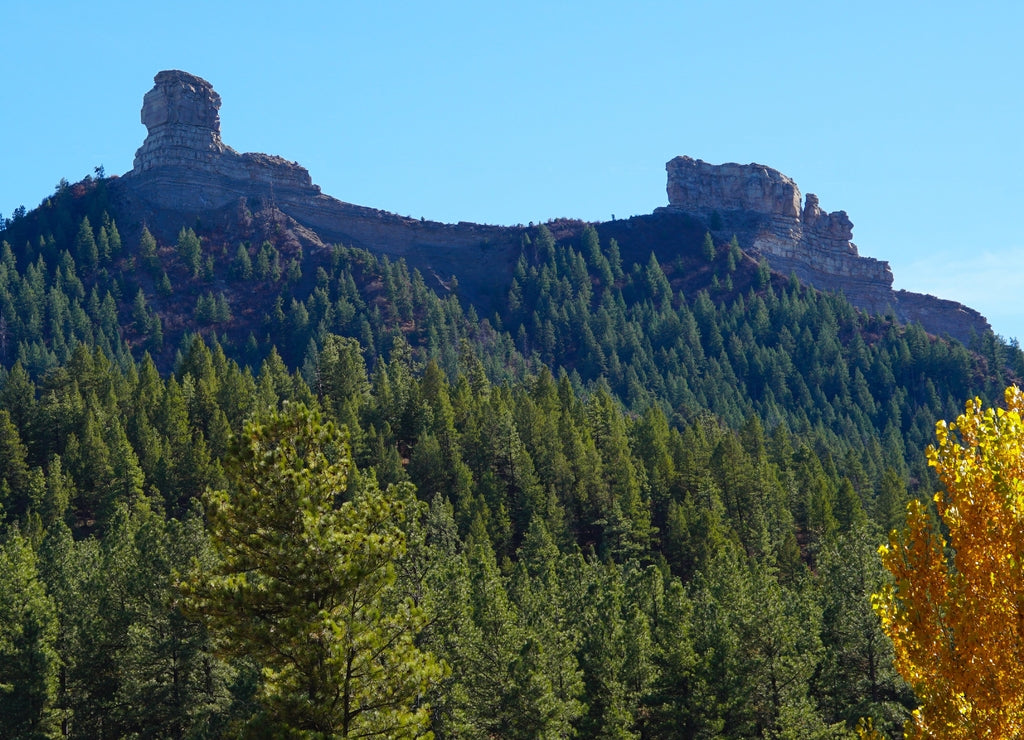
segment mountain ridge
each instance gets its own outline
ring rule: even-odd
[[[0,499],[0,523],[39,552],[38,591],[51,593],[46,642],[54,657],[37,705],[62,714],[75,736],[129,735],[141,726],[167,736],[262,728],[245,664],[219,663],[213,644],[183,618],[174,573],[211,554],[196,500],[230,490],[271,502],[279,516],[300,510],[276,494],[321,463],[305,463],[300,447],[346,459],[353,489],[376,485],[407,502],[408,560],[395,567],[403,604],[423,604],[431,625],[416,638],[451,666],[450,680],[423,694],[438,737],[473,735],[669,737],[713,735],[838,737],[868,715],[892,737],[916,702],[892,670],[868,596],[883,584],[875,555],[878,541],[902,521],[906,500],[931,498],[938,484],[921,450],[934,439],[936,419],[954,418],[968,396],[990,400],[1024,376],[1024,352],[988,332],[968,346],[853,305],[755,258],[754,243],[806,251],[808,234],[856,267],[885,268],[855,254],[850,220],[794,196],[776,213],[777,184],[759,191],[766,169],[735,181],[738,208],[717,195],[706,210],[675,196],[657,213],[593,225],[572,219],[508,228],[418,221],[337,201],[318,192],[305,169],[278,157],[238,154],[220,141],[215,94],[199,78],[170,76],[142,110],[150,132],[131,174],[68,184],[0,229]],[[302,407],[347,436],[325,445],[257,431]],[[249,462],[232,452],[256,438],[278,465],[239,487],[233,475]],[[795,667],[778,702],[758,693],[778,665]],[[561,701],[559,724],[524,726],[522,719],[547,715]],[[33,676],[0,695],[5,701],[41,684]],[[494,674],[501,682],[483,696],[473,692]],[[179,699],[178,674],[194,691]],[[451,624],[469,641],[446,639]],[[301,548],[317,537],[290,536]],[[61,664],[76,669],[58,682]],[[712,179],[729,171],[709,164]]]
[[[305,167],[274,155],[237,152],[220,139],[220,97],[207,80],[177,69],[157,73],[154,86],[144,97],[140,117],[148,132],[130,171],[107,182],[119,227],[134,239],[146,227],[165,244],[172,244],[181,225],[195,224],[214,229],[226,245],[269,238],[293,249],[324,250],[341,243],[398,259],[419,270],[434,289],[444,291],[457,281],[460,295],[485,311],[498,310],[511,285],[515,264],[532,230],[522,226],[498,226],[461,222],[455,224],[405,217],[383,210],[356,205],[322,193]],[[741,250],[782,277],[794,276],[815,289],[844,293],[853,305],[872,314],[891,314],[902,323],[919,322],[930,334],[950,336],[966,344],[991,328],[981,313],[954,301],[892,288],[892,273],[886,261],[860,256],[852,239],[852,223],[844,211],[824,212],[813,192],[803,199],[794,180],[766,165],[712,164],[683,156],[666,163],[668,204],[646,214],[593,224],[572,220],[557,221],[556,238],[577,241],[587,226],[594,226],[603,238],[615,237],[624,258],[643,263],[653,252],[664,265],[683,253],[699,254],[705,232],[721,245],[735,237]]]
[[[135,156],[133,169],[120,178],[118,188],[122,204],[138,223],[151,219],[154,208],[175,213],[178,223],[216,213],[246,212],[254,198],[284,214],[311,247],[342,243],[405,259],[444,286],[455,275],[465,295],[478,299],[506,291],[525,231],[522,227],[481,225],[465,222],[451,224],[401,217],[389,212],[351,204],[322,193],[303,166],[276,156],[238,152],[221,142],[219,114],[221,99],[208,81],[180,70],[166,70],[155,75],[155,86],[144,97],[141,118],[149,133]],[[804,203],[795,181],[766,165],[711,164],[684,156],[668,161],[668,205],[626,222],[666,219],[673,212],[687,213],[701,221],[721,241],[735,235],[741,248],[782,275],[793,274],[814,288],[845,293],[854,306],[875,314],[891,311],[903,323],[917,321],[932,334],[947,334],[965,343],[991,327],[981,313],[953,301],[892,289],[893,276],[887,262],[860,256],[852,240],[852,223],[844,211],[822,212],[817,196],[809,192]],[[621,247],[630,252],[666,251],[666,245],[634,244],[614,221],[596,225],[599,230],[625,234]],[[692,241],[692,235],[680,234],[680,242]]]

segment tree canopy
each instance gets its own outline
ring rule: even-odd
[[[937,443],[927,451],[929,463],[936,469],[944,488],[933,497],[934,509],[919,500],[910,502],[905,529],[892,534],[889,545],[882,548],[882,559],[895,580],[876,597],[876,608],[896,648],[896,666],[915,691],[921,703],[907,729],[911,737],[936,738],[1019,737],[1024,733],[1024,420],[1024,392],[1012,386],[1005,393],[1005,408],[988,408],[977,398],[967,403],[965,412],[952,423],[938,422],[936,429]]]
[[[188,611],[202,618],[224,642],[227,654],[256,660],[262,668],[258,696],[272,725],[324,737],[415,737],[425,732],[430,722],[423,695],[443,674],[443,666],[414,642],[425,621],[421,608],[395,591],[396,563],[405,555],[404,508],[416,499],[393,489],[385,496],[372,478],[356,479],[344,434],[301,404],[291,404],[261,420],[248,422],[226,461],[229,489],[208,492],[205,498],[213,559],[196,565],[182,585]]]
[[[861,716],[892,737],[917,700],[890,664],[893,649],[867,599],[884,577],[876,545],[902,519],[906,500],[935,492],[939,480],[923,454],[938,418],[952,418],[971,395],[988,404],[1024,372],[1024,352],[988,332],[966,345],[854,309],[842,296],[817,292],[756,265],[735,243],[677,240],[656,255],[629,242],[625,221],[615,227],[622,246],[602,226],[525,228],[506,292],[483,296],[445,276],[422,275],[402,260],[343,245],[310,247],[282,224],[235,239],[211,222],[116,225],[102,180],[59,190],[36,210],[0,227],[0,697],[5,734],[68,738],[237,737],[245,731],[340,733],[391,726],[394,734],[432,731],[438,737],[828,737],[850,733]],[[366,669],[337,694],[349,660]],[[383,698],[390,708],[367,705],[368,694]],[[965,556],[944,548],[950,568]]]

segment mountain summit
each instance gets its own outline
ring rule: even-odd
[[[312,250],[340,243],[407,260],[439,285],[455,274],[465,283],[463,294],[474,298],[480,289],[490,296],[494,281],[510,277],[522,230],[463,223],[452,225],[409,218],[376,209],[359,206],[322,194],[304,167],[281,157],[259,153],[240,153],[223,143],[220,136],[220,97],[206,80],[178,69],[157,73],[154,87],[145,95],[140,117],[149,134],[136,153],[133,169],[117,181],[122,211],[119,215],[132,230],[144,224],[170,242],[180,225],[200,220],[236,241],[263,237],[258,223],[270,223],[273,232]]]

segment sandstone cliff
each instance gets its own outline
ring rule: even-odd
[[[735,233],[743,249],[753,256],[766,259],[773,271],[796,275],[800,280],[821,290],[842,291],[855,306],[876,314],[891,311],[903,322],[917,321],[932,333],[949,335],[966,342],[972,333],[982,334],[990,327],[982,315],[966,306],[932,296],[892,290],[893,277],[888,262],[861,256],[852,240],[853,225],[845,211],[825,212],[820,208],[818,196],[809,193],[801,206],[801,192],[793,180],[774,169],[758,164],[711,164],[682,155],[666,163],[669,209],[700,216],[722,238]]]

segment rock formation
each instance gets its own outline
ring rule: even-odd
[[[917,321],[934,334],[948,334],[966,342],[972,332],[981,334],[990,327],[980,313],[954,302],[892,289],[893,278],[888,262],[860,256],[852,240],[853,224],[844,211],[826,212],[820,208],[818,196],[808,193],[801,209],[801,192],[792,178],[761,164],[730,164],[714,165],[682,155],[666,163],[669,209],[701,216],[721,239],[735,234],[743,248],[754,257],[766,259],[773,271],[796,275],[800,280],[818,289],[843,292],[855,306],[876,314],[892,310],[901,321]]]
[[[714,211],[750,211],[787,218],[800,218],[800,193],[794,181],[776,170],[758,164],[742,165],[730,163],[716,166],[685,156],[679,156],[667,163],[668,179],[667,187],[670,206],[691,212]]]
[[[228,151],[221,141],[219,113],[221,98],[207,81],[179,70],[160,72],[155,78],[155,87],[144,96],[141,119],[148,131],[148,137],[135,156],[133,172],[137,174],[158,167],[194,163],[198,161],[211,162]]]
[[[304,167],[274,155],[239,153],[222,142],[220,135],[220,97],[206,80],[182,71],[172,70],[157,73],[154,87],[144,96],[141,118],[149,133],[136,154],[133,167],[116,185],[126,213],[134,214],[135,226],[164,227],[169,240],[181,225],[200,218],[204,222],[248,228],[251,210],[264,214],[261,221],[288,232],[290,239],[316,248],[337,242],[407,259],[410,264],[442,281],[457,274],[462,295],[495,301],[505,293],[521,243],[523,229],[462,223],[452,225],[413,219],[344,202],[322,194]],[[678,157],[667,163],[669,206],[641,219],[659,222],[670,231],[682,216],[703,235],[703,222],[721,240],[736,235],[742,248],[753,256],[765,258],[776,273],[791,274],[819,289],[844,292],[854,305],[871,312],[893,311],[903,321],[920,321],[927,330],[964,340],[989,328],[981,314],[952,302],[892,289],[892,275],[887,262],[859,256],[852,239],[852,223],[844,211],[825,213],[812,193],[803,199],[795,181],[766,165],[712,164],[687,157]],[[678,251],[686,241],[677,232],[671,246]],[[638,243],[632,246],[647,255],[648,244]],[[621,225],[614,222],[605,226],[614,231]]]
[[[165,239],[173,239],[180,225],[201,218],[210,223],[239,222],[233,215],[254,210],[274,211],[267,218],[289,226],[301,242],[315,247],[341,243],[407,259],[424,273],[445,280],[458,272],[463,284],[462,294],[472,295],[474,281],[492,283],[513,269],[521,230],[464,223],[452,225],[398,216],[384,211],[350,204],[322,194],[306,169],[283,158],[266,154],[237,152],[220,140],[220,97],[206,80],[178,69],[157,73],[154,87],[144,96],[140,119],[149,133],[135,156],[133,169],[121,177],[117,186],[124,210],[134,215],[135,226],[166,227]]]
[[[243,196],[290,197],[308,198],[320,194],[305,168],[282,158],[260,154],[240,154],[221,141],[219,110],[222,100],[206,80],[179,70],[159,72],[154,79],[156,85],[144,96],[141,119],[149,134],[136,153],[133,170],[125,176],[132,178],[135,189],[154,205],[177,210],[203,210],[220,208]]]

